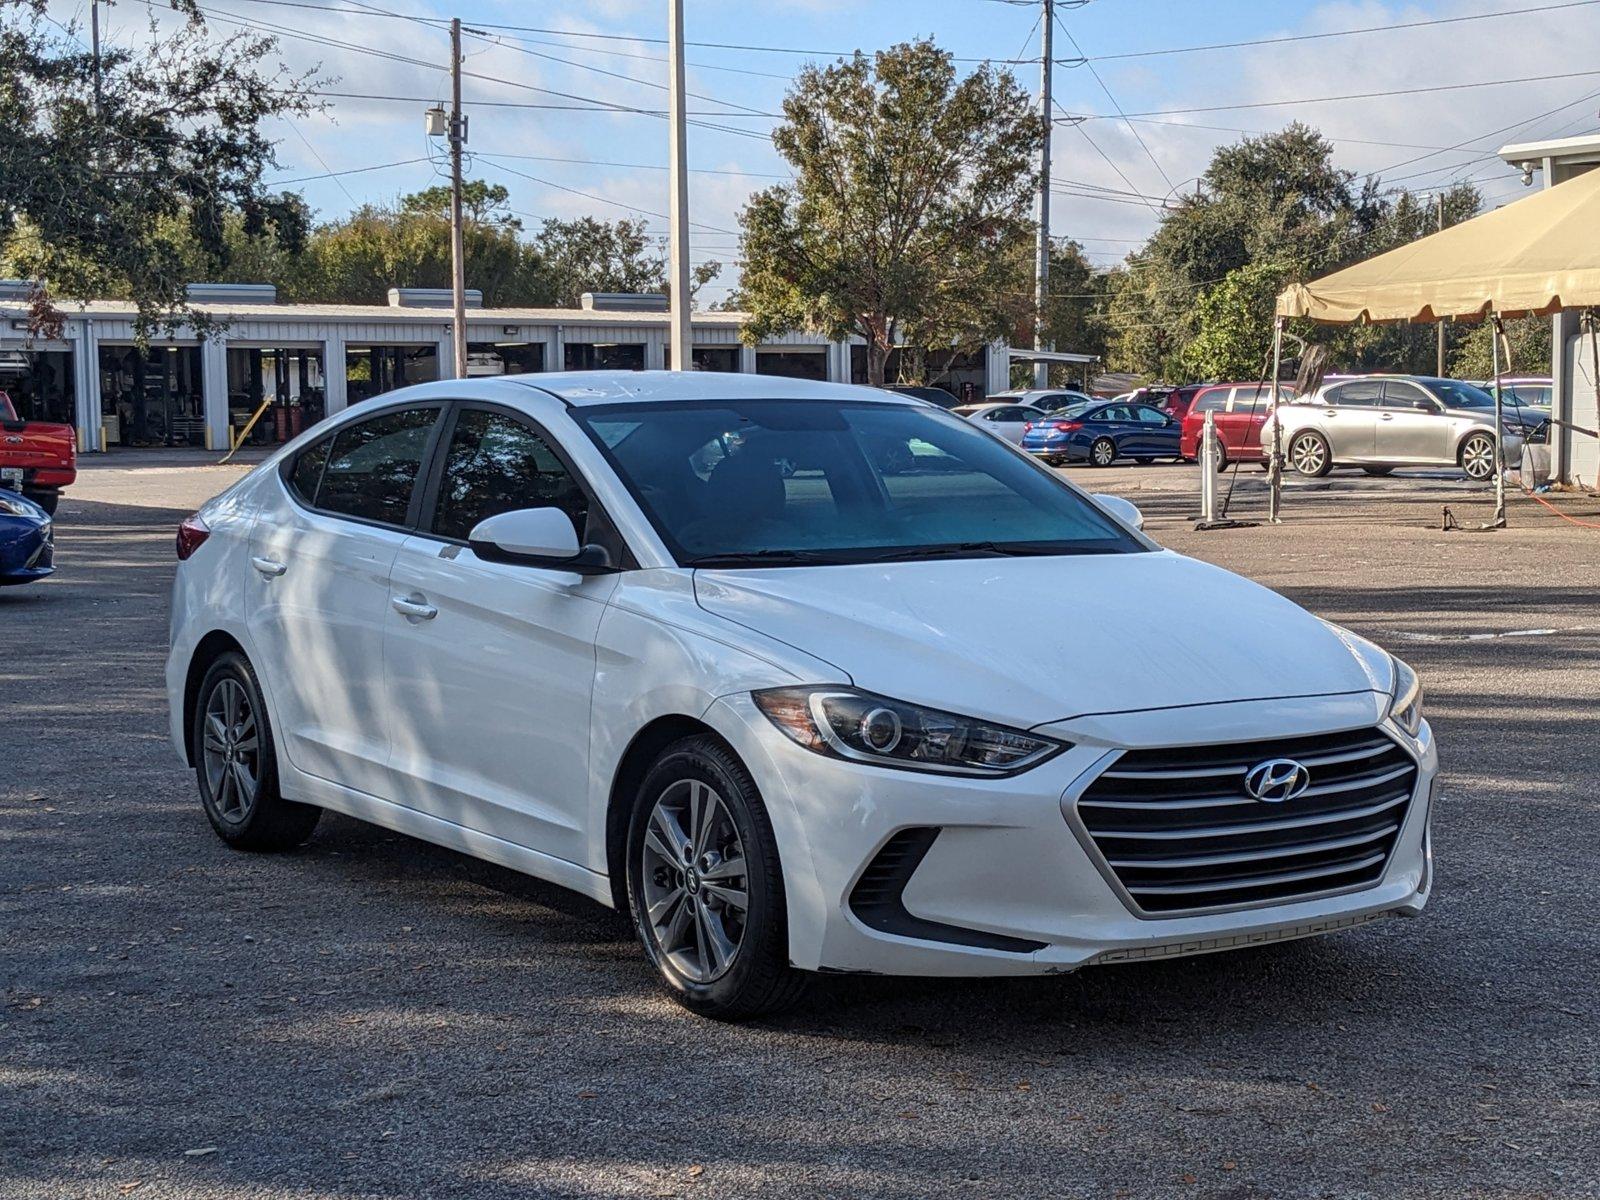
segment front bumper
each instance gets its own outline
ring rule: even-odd
[[[1247,741],[1374,727],[1383,722],[1386,699],[1368,692],[1334,697],[1226,704],[1068,721],[1039,730],[1074,742],[1072,749],[1014,778],[976,780],[883,769],[825,758],[793,745],[743,695],[720,699],[708,715],[751,769],[777,833],[788,903],[791,961],[803,969],[909,975],[978,976],[1047,974],[1097,963],[1202,953],[1348,928],[1383,915],[1420,913],[1431,889],[1428,828],[1437,759],[1430,730],[1414,743],[1388,726],[1418,762],[1416,785],[1403,827],[1379,879],[1358,891],[1195,915],[1151,916],[1134,913],[1070,825],[1065,809],[1123,749]],[[871,868],[882,874],[880,852],[908,829],[939,831],[898,886],[898,902],[912,922],[869,922],[850,903]]]
[[[53,523],[39,527],[18,527],[12,531],[0,530],[0,585],[23,584],[47,577],[54,572],[54,550]]]

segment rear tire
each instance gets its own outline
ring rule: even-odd
[[[254,670],[242,654],[231,651],[218,656],[204,675],[199,690],[190,734],[192,752],[202,804],[213,829],[222,840],[235,849],[254,851],[283,851],[306,842],[320,819],[321,808],[285,799],[280,792],[275,747],[268,714]]]
[[[48,490],[29,493],[25,493],[25,497],[37,505],[50,515],[54,515],[59,504],[60,494],[58,490]]]
[[[636,795],[627,838],[626,878],[629,907],[638,936],[672,997],[691,1011],[721,1020],[739,1020],[779,1011],[800,999],[810,979],[788,963],[786,903],[776,839],[759,793],[744,766],[722,741],[710,735],[695,735],[669,746],[649,770]]]
[[[1322,477],[1327,475],[1332,468],[1331,454],[1327,443],[1320,434],[1308,431],[1296,435],[1289,444],[1289,462],[1299,474],[1310,477]]]
[[[1091,445],[1089,452],[1089,461],[1092,466],[1101,467],[1110,467],[1118,456],[1115,442],[1108,438],[1098,438]]]

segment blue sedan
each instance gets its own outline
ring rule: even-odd
[[[1076,405],[1051,414],[1047,419],[1035,422],[1023,433],[1022,448],[1054,465],[1070,462],[1087,462],[1095,466],[1109,466],[1121,457],[1143,463],[1158,458],[1180,459],[1181,424],[1151,405],[1123,402],[1098,402]]]
[[[53,532],[52,519],[41,507],[17,493],[0,489],[0,586],[28,583],[49,575],[53,570]]]

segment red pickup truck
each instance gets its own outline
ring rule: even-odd
[[[76,438],[74,429],[67,424],[21,421],[8,394],[0,390],[0,489],[19,492],[52,514],[56,509],[61,489],[72,484],[76,478]]]

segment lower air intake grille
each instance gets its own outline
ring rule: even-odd
[[[1407,813],[1417,781],[1417,764],[1395,741],[1377,729],[1261,742],[1126,752],[1096,779],[1077,802],[1077,814],[1107,865],[1140,911],[1154,915],[1173,915],[1220,907],[1268,905],[1368,885],[1381,877]],[[1301,795],[1282,803],[1262,803],[1244,789],[1250,768],[1273,759],[1291,759],[1308,769],[1311,784]]]

